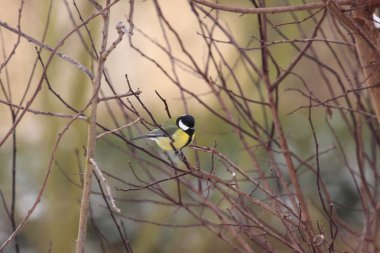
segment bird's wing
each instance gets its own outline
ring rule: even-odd
[[[146,135],[148,139],[149,138],[166,137],[167,137],[167,133],[169,135],[171,135],[179,128],[175,125],[169,125],[162,128],[166,131],[164,132],[158,128],[151,131]]]
[[[165,137],[167,136],[166,133],[170,135],[171,135],[179,128],[175,125],[168,125],[170,126],[165,126],[164,128],[166,132],[167,133],[163,132],[160,128],[154,129],[145,135],[137,137],[130,139],[130,140],[147,139],[152,138]]]

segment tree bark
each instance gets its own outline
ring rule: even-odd
[[[378,123],[380,124],[380,56],[379,29],[376,28],[373,21],[374,5],[372,4],[376,1],[366,0],[356,0],[353,6],[353,20],[356,27],[353,31],[353,35],[355,40],[355,46],[363,73],[364,78],[371,100],[371,102],[375,111]],[[376,252],[376,242],[380,241],[378,223],[376,220],[380,209],[379,204],[373,203],[371,204],[371,192],[363,186],[367,184],[363,184],[360,186],[363,190],[363,201],[364,205],[363,208],[367,209],[366,223],[367,228],[363,235],[366,241],[375,243],[359,243],[358,252]],[[361,172],[364,178],[365,173]]]
[[[354,9],[354,19],[358,28],[363,32],[363,36],[357,33],[354,33],[356,51],[357,51],[367,87],[371,87],[369,93],[371,97],[371,101],[375,111],[379,124],[380,122],[380,57],[379,50],[380,48],[378,40],[379,34],[379,30],[375,28],[372,18],[374,9],[370,5],[371,1],[358,0]],[[371,43],[371,46],[368,42],[368,39]]]

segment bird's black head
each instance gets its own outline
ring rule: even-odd
[[[194,128],[195,124],[195,119],[190,115],[185,115],[178,117],[176,121],[177,126],[182,129],[182,130],[186,132],[187,131]]]

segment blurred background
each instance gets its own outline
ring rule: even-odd
[[[262,68],[261,42],[257,15],[210,11],[218,20],[217,26],[204,13],[194,11],[188,1],[135,1],[133,16],[134,29],[132,37],[125,36],[106,60],[106,73],[112,86],[102,81],[101,98],[129,92],[126,75],[134,91],[141,91],[140,99],[159,123],[168,119],[164,103],[156,93],[165,98],[172,117],[189,112],[196,118],[196,146],[214,147],[244,171],[257,177],[256,167],[252,161],[253,153],[268,178],[274,175],[274,167],[278,167],[288,181],[286,166],[279,147],[267,148],[262,144],[278,137],[273,132],[271,110],[261,102],[268,102],[265,85],[243,55],[226,35],[226,30],[256,67]],[[280,82],[276,95],[281,123],[291,150],[299,159],[293,159],[313,217],[326,231],[329,225],[322,211],[317,187],[315,168],[319,167],[322,180],[334,203],[334,211],[339,219],[360,231],[363,225],[363,217],[360,190],[356,180],[359,176],[358,151],[364,160],[362,167],[366,169],[371,192],[378,192],[376,171],[378,148],[377,125],[366,93],[346,92],[363,86],[352,42],[346,31],[338,31],[329,15],[319,24],[325,12],[319,10],[268,15],[266,42],[270,51],[269,77],[274,80],[283,73],[312,37],[316,40],[286,78]],[[54,164],[40,203],[18,235],[19,252],[74,252],[77,233],[81,193],[81,174],[84,168],[84,155],[87,136],[87,122],[79,119],[70,125],[55,151],[54,144],[71,119],[56,116],[42,115],[37,112],[76,115],[70,107],[82,110],[87,104],[91,95],[91,80],[84,72],[56,55],[49,66],[40,90],[30,106],[35,112],[26,112],[15,131],[0,147],[0,187],[3,204],[0,208],[0,242],[4,242],[13,231],[9,213],[12,201],[12,189],[16,190],[14,206],[16,225],[24,217],[35,201],[47,172],[49,162],[54,151]],[[101,169],[105,171],[118,205],[122,211],[117,217],[121,230],[127,235],[134,252],[235,252],[231,245],[201,223],[198,216],[168,200],[177,197],[178,186],[175,180],[162,183],[160,187],[126,192],[117,190],[137,187],[168,177],[167,171],[157,159],[131,146],[117,136],[107,135],[97,141],[96,158]],[[43,68],[36,52],[41,48],[31,41],[32,38],[54,49],[63,37],[96,11],[91,1],[40,0],[19,1],[2,0],[0,11],[0,38],[2,67],[0,71],[1,88],[0,97],[0,139],[6,136],[12,125],[12,113],[6,101],[24,107],[35,91],[42,76]],[[119,233],[101,195],[98,183],[94,178],[87,252],[124,252]],[[102,19],[98,16],[72,34],[58,50],[86,67],[94,74],[96,67],[93,46],[98,52],[101,38]],[[125,125],[138,118],[135,111],[148,122],[153,123],[150,117],[134,96],[99,103],[98,113],[99,133]],[[208,153],[189,148],[184,151],[191,164],[202,170],[213,172],[224,180],[233,179],[231,167]],[[117,39],[116,25],[121,21],[129,30],[130,1],[120,1],[111,8],[108,46]],[[175,161],[176,156],[158,151],[154,143],[140,141],[135,143],[164,160]],[[119,133],[126,139],[149,131],[140,122]],[[205,193],[210,185],[189,177],[184,183],[190,189],[202,186]],[[220,1],[220,3],[252,8],[251,1]],[[218,206],[229,205],[216,194],[210,192],[208,197]],[[241,138],[241,131],[224,119],[229,120],[258,138]],[[327,103],[309,108],[309,95]],[[316,145],[309,119],[310,114],[318,143],[319,157],[315,161]],[[195,202],[188,190],[182,187],[184,201]],[[283,192],[277,180],[268,179],[280,196]],[[265,1],[268,6],[286,5],[288,1]],[[51,52],[43,49],[40,56],[45,65]],[[337,243],[339,250],[351,250],[350,246],[341,240]],[[248,110],[258,126],[251,126],[248,117],[241,116]],[[29,39],[21,38],[7,27],[21,30]],[[204,212],[202,217],[217,222],[215,214]],[[17,252],[13,241],[3,252]],[[249,193],[253,186],[242,182],[241,187]],[[278,245],[278,252],[292,252],[289,248]],[[252,252],[264,252],[263,248],[252,245]],[[261,103],[239,101],[241,96]],[[213,36],[211,41],[201,29],[208,30]],[[241,95],[232,99],[226,90]],[[13,163],[16,171],[14,189],[12,172]],[[265,194],[258,192],[255,198],[264,199]],[[272,218],[263,214],[263,219],[269,222]],[[357,145],[359,138],[362,145],[359,152]]]

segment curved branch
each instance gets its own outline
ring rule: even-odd
[[[205,0],[190,0],[191,2],[209,7],[213,9],[243,14],[265,14],[263,13],[270,14],[288,12],[300,11],[316,9],[324,8],[327,5],[323,2],[310,3],[298,5],[284,6],[272,7],[256,8],[228,6],[220,4],[214,3],[209,2]],[[339,5],[348,5],[352,3],[352,0],[334,0]]]
[[[42,42],[41,42],[20,30],[9,25],[5,22],[0,20],[0,27],[1,27],[8,30],[13,33],[17,34],[18,36],[23,38],[27,40],[29,42],[44,49],[57,55],[64,60],[75,66],[77,68],[83,72],[87,74],[87,76],[91,79],[93,79],[93,73],[85,66],[77,61],[73,59],[69,56],[62,53],[58,51],[59,47],[58,49],[53,48],[46,44]],[[96,17],[97,16],[91,16],[91,17],[84,21],[71,32],[70,32],[69,36],[74,32],[87,23],[92,19]],[[0,69],[1,69],[3,65],[1,65]]]

